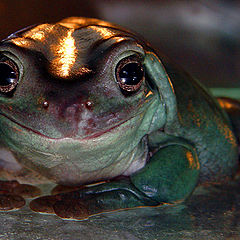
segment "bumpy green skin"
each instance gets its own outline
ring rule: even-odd
[[[71,194],[86,206],[89,215],[111,210],[141,206],[155,206],[164,202],[171,203],[182,201],[188,197],[198,183],[222,181],[235,173],[238,163],[238,147],[228,117],[208,91],[185,73],[163,57],[159,58],[149,45],[130,32],[112,24],[94,19],[70,18],[55,24],[43,24],[25,29],[12,35],[1,43],[0,52],[15,61],[20,72],[18,85],[11,95],[0,94],[0,130],[2,147],[13,153],[17,161],[25,167],[41,174],[57,183],[72,185],[88,184],[104,180],[106,182],[95,186],[91,186]],[[142,57],[145,70],[145,80],[137,93],[127,96],[122,93],[116,79],[115,70],[119,60],[132,55],[136,55]]]

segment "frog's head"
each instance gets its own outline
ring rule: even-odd
[[[24,29],[13,34],[1,43],[0,48],[0,129],[2,141],[25,165],[61,182],[89,181],[93,179],[119,175],[125,171],[134,159],[142,157],[144,150],[144,144],[139,147],[142,138],[150,132],[163,127],[166,122],[167,115],[166,101],[163,92],[172,91],[165,71],[158,58],[146,44],[133,34],[112,24],[95,19],[77,18],[70,18],[55,24],[43,24]]]

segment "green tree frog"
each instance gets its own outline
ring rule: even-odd
[[[26,172],[31,172],[32,176],[42,176],[58,184],[83,187],[71,192],[58,194],[45,200],[51,202],[51,207],[60,217],[81,219],[98,213],[142,206],[157,206],[163,203],[175,203],[183,201],[191,194],[197,185],[202,183],[221,182],[234,175],[238,166],[238,145],[239,131],[234,132],[240,113],[239,103],[226,99],[217,100],[199,83],[163,56],[159,56],[142,38],[119,26],[96,19],[71,17],[54,24],[42,24],[28,27],[11,35],[0,43],[0,125],[1,143],[0,148],[1,160],[0,165],[3,170],[17,173],[16,177]],[[45,197],[34,200],[31,204],[32,208],[36,210]]]

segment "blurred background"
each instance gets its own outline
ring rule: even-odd
[[[0,0],[0,38],[3,39],[11,33],[24,27],[35,23],[54,22],[69,16],[81,16],[99,18],[119,24],[139,33],[157,49],[175,61],[195,77],[209,87],[235,88],[240,87],[240,69],[239,65],[240,59],[240,1],[235,0],[193,0],[189,1],[179,0],[155,0],[141,1],[133,0],[129,1],[125,0],[61,0],[20,0]]]

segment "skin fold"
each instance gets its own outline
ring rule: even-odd
[[[50,208],[61,217],[68,218],[83,219],[98,213],[142,206],[157,206],[163,203],[175,203],[183,201],[191,194],[197,185],[203,183],[222,182],[236,173],[238,166],[238,148],[240,109],[238,102],[233,102],[229,99],[216,100],[203,86],[164,56],[160,56],[140,37],[121,27],[101,20],[84,18],[68,18],[54,24],[43,24],[28,27],[11,35],[0,43],[0,159],[1,167],[4,171],[13,173],[16,178],[24,175],[48,179],[56,183],[69,186],[85,186],[75,191],[50,197]],[[38,198],[31,203],[32,210],[41,211],[39,206],[47,199]],[[4,74],[11,77],[11,81],[5,80]]]

